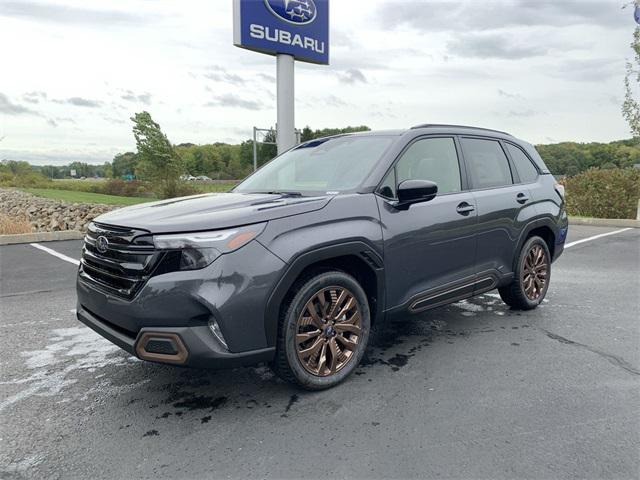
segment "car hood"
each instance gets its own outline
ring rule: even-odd
[[[288,216],[302,214],[323,208],[330,200],[331,196],[311,197],[294,197],[277,194],[213,193],[172,199],[136,205],[112,211],[97,217],[94,221],[101,224],[147,230],[152,233],[163,233],[199,231],[225,228],[262,222]]]

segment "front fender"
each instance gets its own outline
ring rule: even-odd
[[[384,270],[382,258],[376,253],[372,245],[364,241],[353,241],[349,242],[323,246],[300,254],[292,261],[272,291],[267,302],[265,313],[265,331],[268,345],[275,345],[278,332],[278,324],[281,306],[288,293],[301,273],[308,267],[319,262],[345,256],[354,256],[363,260],[375,275],[376,281],[376,305],[372,306],[372,316],[375,322],[382,317],[384,310]]]
[[[377,204],[373,194],[352,194],[335,196],[324,209],[302,215],[298,215],[277,220],[270,222],[258,241],[288,265],[271,292],[264,316],[268,345],[275,345],[281,304],[297,278],[306,268],[315,263],[345,256],[355,256],[374,273],[376,280],[376,305],[372,310],[373,320],[377,319],[384,308],[384,281],[382,228]]]

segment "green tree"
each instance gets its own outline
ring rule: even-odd
[[[240,150],[239,155],[241,168],[246,172],[251,172],[253,169],[253,140],[245,140],[240,145]]]
[[[179,177],[183,171],[182,161],[171,143],[161,129],[160,125],[154,121],[148,112],[144,111],[134,115],[131,119],[134,123],[133,130],[137,148],[138,168],[143,177],[152,183],[155,193],[162,198],[171,198],[179,195],[182,185]]]
[[[34,166],[33,168],[38,170],[41,174],[50,179],[56,179],[63,178],[63,171],[64,167],[60,167],[51,165],[46,165],[42,166]]]
[[[628,61],[626,64],[626,72],[624,81],[625,87],[625,99],[622,106],[622,110],[623,116],[629,125],[632,135],[636,138],[640,138],[640,105],[634,93],[637,89],[640,79],[640,27],[636,27],[634,31],[632,43],[630,45],[634,52],[634,56],[633,63]]]
[[[536,148],[552,173],[558,175],[574,175],[594,167],[602,168],[606,164],[612,164],[616,167],[625,168],[640,162],[640,145],[637,140],[630,139],[611,142],[606,144],[593,142],[589,143],[564,142],[556,144],[537,145]]]
[[[113,168],[111,163],[107,162],[105,162],[101,168],[102,174],[101,176],[105,178],[114,178],[113,175]]]
[[[367,126],[362,125],[362,126],[338,128],[330,128],[318,129],[314,131],[308,126],[303,129],[301,135],[301,140],[302,142],[332,135],[361,132],[366,131],[372,130]]]
[[[17,176],[21,175],[25,175],[33,172],[34,171],[32,167],[29,163],[25,161],[3,160],[2,162],[3,170]]]
[[[305,126],[302,131],[301,134],[301,142],[305,142],[314,139],[314,133],[312,129],[308,126]]]
[[[265,134],[263,141],[266,142],[271,142],[269,143],[262,143],[258,145],[258,152],[257,157],[258,168],[271,160],[277,156],[276,131],[272,129]]]
[[[127,153],[117,154],[112,161],[112,174],[113,178],[122,178],[126,176],[134,176],[138,161],[136,153],[131,152],[125,152]]]
[[[76,162],[69,163],[69,169],[76,171],[76,176],[81,177],[90,177],[95,176],[96,170],[96,165],[90,165],[86,163],[82,162]]]

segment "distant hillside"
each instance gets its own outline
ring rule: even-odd
[[[640,163],[640,144],[637,140],[629,139],[603,143],[583,143],[569,142],[536,145],[538,151],[553,174],[572,176],[594,166],[604,169],[629,167]],[[238,144],[215,143],[199,145],[188,143],[178,144],[176,148],[184,162],[185,173],[195,176],[205,175],[213,179],[239,179],[249,174],[253,168],[253,147],[251,139]],[[65,166],[39,166],[33,167],[49,178],[68,178],[73,169],[77,176],[94,177],[132,178],[136,175],[137,165],[137,155],[132,152],[125,152],[115,156],[113,161],[99,166],[75,161]],[[328,135],[370,130],[365,126],[313,130],[307,126],[302,130],[301,140],[306,141]],[[276,147],[272,144],[259,144],[257,151],[258,155],[258,165],[262,165],[276,155]],[[272,133],[265,140],[272,142],[276,139]],[[9,170],[9,165],[5,165],[3,170]]]
[[[587,143],[565,142],[556,144],[536,145],[538,151],[553,174],[572,176],[594,166],[604,169],[629,167],[640,162],[640,143],[636,140],[630,139],[616,141],[608,143]]]

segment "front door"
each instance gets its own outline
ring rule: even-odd
[[[386,277],[387,305],[390,309],[403,311],[407,308],[415,312],[470,295],[473,289],[476,247],[475,229],[477,218],[473,195],[466,190],[454,137],[426,137],[414,141],[403,153],[393,169],[388,174],[378,192],[378,198],[384,241],[384,256]],[[397,200],[397,185],[408,179],[430,180],[438,184],[438,195],[431,201],[414,204],[407,209],[399,209],[394,205]]]

